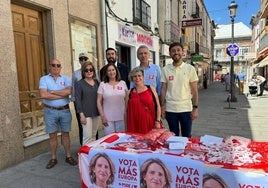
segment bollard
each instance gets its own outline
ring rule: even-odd
[[[231,93],[228,94],[228,98],[229,108],[231,107],[230,103],[231,105]]]

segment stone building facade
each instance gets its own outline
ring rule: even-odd
[[[101,5],[102,1],[96,0],[62,0],[58,1],[40,0],[4,0],[0,2],[0,65],[0,80],[1,84],[0,103],[0,147],[1,151],[0,158],[0,169],[3,169],[44,152],[49,151],[48,135],[45,134],[45,128],[42,110],[43,108],[38,89],[39,80],[40,76],[47,74],[49,62],[54,58],[58,58],[62,63],[62,74],[71,77],[73,71],[79,68],[78,59],[78,54],[83,51],[89,53],[91,59],[95,64],[97,69],[103,65],[103,59],[101,37]],[[78,135],[75,116],[73,116],[71,139],[74,140]],[[71,102],[71,109],[73,114],[75,113]]]

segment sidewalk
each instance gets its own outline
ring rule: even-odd
[[[29,160],[23,162],[13,167],[0,171],[0,187],[3,188],[64,188],[77,188],[81,187],[78,166],[72,166],[65,162],[65,153],[63,147],[64,146],[60,146],[57,153],[58,161],[57,165],[51,169],[45,169],[46,165],[51,157],[49,152],[42,154]],[[71,147],[72,155],[76,159],[77,157],[77,152],[80,145],[78,141],[73,142]]]
[[[266,117],[268,113],[268,92],[264,92],[264,96],[260,97],[241,95],[236,94],[238,102],[230,103],[230,109],[229,104],[226,100],[229,94],[225,91],[225,87],[221,82],[216,82],[211,85],[206,90],[202,89],[199,90],[199,96],[200,100],[199,105],[199,115],[198,119],[194,121],[192,133],[193,133],[193,137],[197,137],[208,134],[225,138],[226,137],[232,135],[237,135],[252,139],[256,141],[268,141],[267,137],[268,133],[268,118]],[[0,187],[11,188],[29,188],[33,187],[38,188],[56,188],[60,187],[65,188],[77,188],[81,187],[78,166],[71,166],[65,162],[65,157],[63,147],[62,145],[58,150],[58,164],[53,168],[48,170],[45,167],[50,158],[50,153],[48,152],[21,163],[13,167],[0,171]],[[78,140],[72,142],[72,156],[77,157],[76,153],[80,147]],[[247,87],[245,87],[245,95],[247,92]]]

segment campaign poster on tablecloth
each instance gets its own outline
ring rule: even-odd
[[[211,183],[212,181],[216,184],[221,185],[221,187],[228,188],[268,188],[268,174],[266,173],[259,172],[248,169],[235,170],[222,168],[209,165],[204,165],[204,175],[203,180],[204,188],[205,188],[207,183]]]
[[[181,188],[202,188],[203,167],[203,163],[192,159],[186,158],[170,155],[155,153],[146,154],[146,153],[139,156],[140,172],[141,179],[140,184],[140,188],[151,187],[158,187]]]
[[[140,181],[139,176],[140,178],[139,169],[138,156],[136,153],[132,153],[108,149],[103,150],[103,149],[92,148],[89,153],[88,157],[89,163],[89,168],[90,182],[88,183],[90,188],[107,188],[105,187],[112,188],[139,188]]]

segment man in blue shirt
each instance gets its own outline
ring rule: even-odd
[[[243,94],[244,90],[244,88],[245,74],[243,72],[239,72],[236,76],[236,77],[238,81],[239,90],[239,94]]]
[[[49,68],[50,68],[50,74],[41,77],[39,84],[40,95],[43,100],[44,107],[44,116],[46,127],[46,133],[49,134],[51,154],[51,159],[45,168],[49,169],[53,167],[57,164],[57,157],[56,153],[58,144],[57,134],[59,130],[61,131],[64,149],[65,149],[66,157],[65,161],[71,165],[77,165],[77,162],[71,157],[70,142],[70,138],[69,133],[71,130],[71,124],[72,118],[71,113],[69,107],[69,96],[71,93],[71,80],[66,76],[60,74],[61,70],[61,62],[56,59],[51,61]]]
[[[140,62],[140,64],[138,67],[143,69],[144,71],[144,84],[146,85],[154,86],[158,94],[159,97],[161,93],[161,74],[160,67],[157,65],[149,62],[150,54],[149,49],[146,45],[142,45],[138,48],[137,52],[137,56]],[[133,82],[131,82],[130,85],[130,89],[134,88],[135,86]]]

